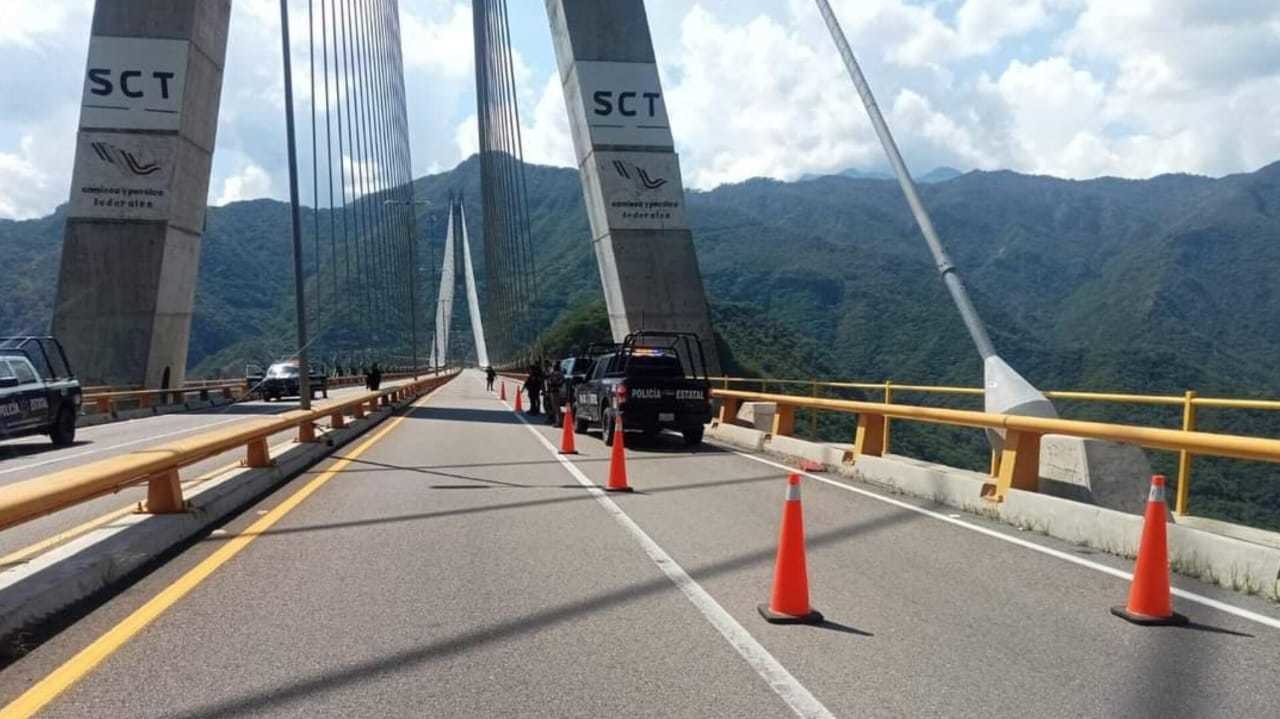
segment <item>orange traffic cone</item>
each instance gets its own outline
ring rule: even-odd
[[[628,484],[625,454],[623,425],[621,415],[617,415],[612,447],[608,481],[605,490],[611,492],[632,492],[633,490]]]
[[[1127,606],[1112,607],[1112,613],[1135,624],[1146,625],[1182,625],[1188,622],[1187,618],[1173,611],[1170,584],[1170,573],[1167,549],[1165,479],[1164,475],[1154,475],[1152,479],[1144,518],[1143,529]]]
[[[519,412],[523,411],[522,396],[522,391],[518,388],[515,393],[515,402],[514,411]]]
[[[782,518],[770,603],[757,605],[759,612],[769,623],[786,624],[815,624],[823,621],[822,615],[810,607],[805,552],[805,541],[800,493],[800,476],[794,473],[789,476]]]
[[[562,417],[563,428],[562,429],[562,440],[560,454],[577,454],[575,445],[574,418],[571,404],[566,403]]]
[[[500,400],[505,401],[507,400],[507,396],[505,388],[505,382],[500,383]]]

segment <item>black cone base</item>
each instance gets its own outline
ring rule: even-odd
[[[759,612],[766,621],[776,624],[818,624],[824,621],[823,615],[817,611],[811,610],[808,614],[802,615],[796,615],[782,614],[774,612],[770,609],[767,603],[762,603],[757,606]]]
[[[1138,614],[1129,612],[1125,606],[1115,606],[1110,609],[1112,614],[1135,624],[1145,626],[1186,626],[1190,620],[1185,616],[1174,612],[1168,617],[1160,617]]]
[[[633,488],[629,486],[625,487],[619,488],[614,488],[606,487],[605,490],[606,492],[617,493],[630,493],[635,492]]]

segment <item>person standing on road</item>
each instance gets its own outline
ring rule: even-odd
[[[529,398],[529,407],[526,414],[535,415],[540,413],[540,397],[544,383],[544,377],[541,369],[536,363],[529,366],[529,372],[524,384],[524,388]]]
[[[486,389],[489,391],[493,391],[496,377],[496,372],[492,366],[488,366],[485,368],[486,382]]]
[[[546,373],[544,402],[549,425],[559,427],[562,419],[562,406],[565,400],[563,396],[564,376],[558,364],[552,363]]]

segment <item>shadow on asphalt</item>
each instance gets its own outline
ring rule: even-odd
[[[269,529],[253,536],[285,535],[356,527],[419,521],[442,518],[520,509],[593,499],[591,495],[583,491],[589,488],[579,484],[567,485],[510,485],[518,488],[541,489],[571,489],[579,491],[572,494],[540,499],[464,508],[331,523]],[[765,475],[649,489],[632,495],[652,495],[764,482],[779,482],[786,476],[782,472]],[[201,541],[213,543],[226,541],[240,535],[209,536]]]
[[[55,447],[46,439],[45,441],[15,444],[6,444],[0,445],[0,461],[11,459],[17,459],[62,449],[70,449],[84,446],[93,445],[93,441],[83,440],[77,441],[65,447]]]
[[[874,637],[874,634],[846,625],[825,619],[817,624],[807,625],[816,628],[866,637]]]
[[[517,426],[521,424],[511,411],[503,409],[485,409],[442,407],[427,404],[412,407],[405,415],[408,419],[420,419],[453,422],[504,424]]]
[[[298,402],[275,402],[271,403],[259,402],[251,402],[249,403],[234,403],[212,407],[198,408],[181,412],[180,414],[203,415],[269,415],[299,409]]]
[[[378,472],[388,469],[412,471],[425,470],[460,469],[499,467],[528,467],[542,465],[559,465],[559,459],[544,459],[521,461],[489,462],[437,465],[424,465],[418,466],[385,464],[370,462],[366,460],[354,460],[336,453],[330,459],[349,459],[353,464],[360,463],[378,465],[370,468],[346,468],[336,471],[337,474]],[[668,454],[659,456],[645,455],[628,456],[627,460],[628,464],[687,459],[697,458],[693,455]],[[575,465],[595,463],[609,463],[609,448],[600,445],[601,455],[593,456],[582,452],[573,456],[572,461]],[[334,470],[322,468],[309,470],[306,474],[317,474]]]
[[[552,607],[545,610],[457,634],[452,637],[356,664],[345,669],[318,673],[307,678],[198,708],[180,717],[228,717],[260,713],[339,688],[406,671],[416,671],[420,666],[440,659],[465,653],[483,645],[534,633],[549,627],[579,619],[585,614],[628,604],[659,593],[679,591],[667,577],[662,576]],[[810,547],[831,545],[902,523],[921,520],[922,516],[908,510],[899,511],[812,535],[806,541]],[[756,565],[771,563],[775,559],[776,546],[771,545],[687,571],[693,579],[701,581]],[[779,475],[771,475],[767,479],[776,481]],[[682,488],[665,488],[660,491],[673,491]],[[870,634],[855,629],[854,634]],[[831,621],[837,627],[846,626]]]

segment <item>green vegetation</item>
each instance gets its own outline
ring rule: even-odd
[[[1004,357],[1041,388],[1176,394],[1192,388],[1204,395],[1271,398],[1280,395],[1280,283],[1280,164],[1218,180],[1177,174],[1139,182],[1107,178],[1081,182],[1003,172],[974,172],[921,187],[923,196]],[[886,180],[827,176],[791,184],[760,179],[689,194],[689,213],[726,370],[743,375],[974,385],[981,380],[980,362],[951,305],[895,183]],[[239,372],[244,362],[288,351],[292,328],[288,211],[284,204],[260,200],[210,209],[189,359],[196,373]],[[535,319],[547,348],[567,347],[609,334],[576,171],[530,165],[528,188],[537,269]],[[0,223],[0,251],[14,270],[0,307],[0,330],[37,330],[48,326],[63,219],[57,214],[34,222]],[[1280,471],[1269,465],[1198,459],[1191,495],[1194,512],[1280,529]],[[986,468],[986,446],[981,434],[898,422],[893,428],[896,451],[957,465]],[[478,162],[473,157],[451,171],[418,179],[417,196],[443,208],[448,190],[463,191],[473,238],[483,237]],[[359,301],[321,289],[316,333],[322,347],[349,346],[358,334]],[[1065,416],[1176,427],[1177,409],[1069,403],[1059,406]],[[1202,429],[1280,436],[1280,415],[1217,410],[1201,412]],[[421,266],[437,270],[445,228],[437,209],[429,207],[419,215]],[[456,306],[451,357],[470,355],[471,337],[463,301]],[[825,439],[848,440],[853,427],[849,418],[831,416],[815,424]],[[423,291],[420,325],[425,346],[435,293]],[[904,394],[899,401],[973,407],[977,402],[946,402]],[[1173,456],[1159,452],[1152,457],[1158,469],[1173,472]],[[313,273],[312,239],[307,229],[307,268]],[[484,259],[476,242],[477,270],[483,276]],[[322,263],[320,289],[331,269]]]

